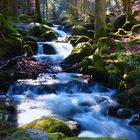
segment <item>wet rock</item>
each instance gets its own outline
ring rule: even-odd
[[[75,136],[77,136],[78,135],[80,131],[80,127],[79,123],[78,123],[74,121],[67,121],[66,123],[74,135]]]
[[[50,136],[48,134],[42,131],[34,129],[26,129],[24,130],[18,130],[11,135],[11,139],[14,139],[12,140],[17,139],[25,139],[23,140],[27,139],[30,140],[28,139],[36,140],[34,139],[39,140],[48,140],[48,136]]]
[[[132,116],[132,113],[130,109],[122,108],[118,110],[117,113],[117,117],[122,119],[129,118]]]
[[[140,125],[140,114],[137,114],[133,115],[129,123],[129,125]]]
[[[121,108],[123,107],[118,105],[112,105],[114,106],[110,106],[108,109],[107,114],[110,116],[116,117],[117,115],[117,111]]]
[[[52,45],[45,43],[43,46],[44,53],[47,54],[56,54],[56,51]]]
[[[17,112],[16,108],[13,106],[7,106],[6,109],[8,113],[12,114],[16,114]]]

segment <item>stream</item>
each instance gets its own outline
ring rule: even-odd
[[[101,84],[93,82],[89,82],[88,77],[83,75],[79,73],[74,73],[60,72],[55,74],[45,73],[40,74],[36,80],[31,79],[23,80],[19,80],[11,85],[7,94],[11,99],[16,106],[18,111],[18,122],[19,126],[27,123],[44,116],[50,116],[59,118],[66,121],[69,120],[73,120],[79,123],[81,128],[81,131],[78,137],[103,137],[122,138],[126,138],[129,140],[139,140],[140,136],[139,131],[134,127],[128,125],[129,119],[121,119],[115,118],[108,116],[107,111],[109,106],[113,105],[117,105],[116,101],[111,97],[116,94],[115,90],[107,88]],[[71,52],[73,48],[71,44],[67,43],[57,42],[38,42],[38,52],[36,56],[33,56],[39,61],[43,63],[51,63],[53,69],[61,71],[61,67],[59,65],[55,65],[56,63],[58,64],[64,60]],[[45,43],[50,45],[56,50],[56,54],[44,54],[43,47]],[[62,40],[69,35],[64,32],[57,29],[58,26],[54,26],[52,29],[56,31],[60,35],[59,40]]]

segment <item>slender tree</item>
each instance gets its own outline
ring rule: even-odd
[[[122,0],[123,5],[124,9],[124,11],[126,14],[126,21],[131,21],[133,19],[132,12],[132,0]]]
[[[40,23],[42,22],[42,19],[40,7],[40,0],[35,0],[36,13],[36,21]]]
[[[97,40],[101,37],[106,36],[106,0],[95,0],[95,39]]]

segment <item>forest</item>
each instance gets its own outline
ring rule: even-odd
[[[140,140],[140,0],[0,0],[0,140]]]

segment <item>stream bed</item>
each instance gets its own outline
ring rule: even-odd
[[[31,79],[23,80],[19,80],[11,85],[7,94],[11,99],[14,104],[17,108],[18,112],[18,125],[22,125],[44,116],[50,116],[59,118],[65,121],[72,120],[77,121],[80,125],[81,131],[78,137],[103,137],[122,138],[126,138],[130,140],[139,140],[140,136],[139,131],[133,126],[128,126],[129,119],[121,119],[110,117],[107,112],[109,106],[117,105],[116,101],[112,98],[116,93],[116,90],[107,88],[101,84],[93,82],[89,82],[89,76],[85,76],[79,73],[58,72],[57,74],[45,73],[40,74],[36,80]],[[38,52],[35,57],[39,61],[43,63],[50,63],[55,65],[55,63],[59,63],[65,59],[71,52],[73,47],[69,43],[51,42],[39,42],[38,45]],[[49,55],[44,53],[42,48],[44,43],[47,43],[52,46],[56,50],[56,54]],[[57,30],[57,26],[52,28],[59,33],[63,39],[67,34],[61,31]],[[58,65],[53,68],[61,72],[61,67]]]

